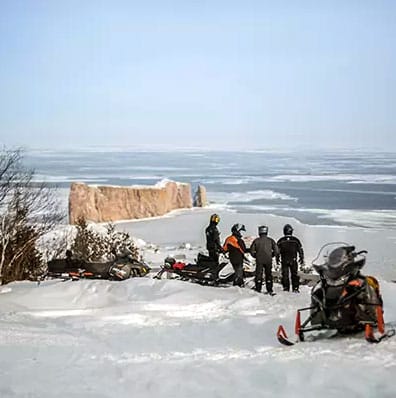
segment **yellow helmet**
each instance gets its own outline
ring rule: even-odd
[[[220,222],[220,218],[219,215],[215,214],[212,214],[210,218],[210,223],[214,223],[218,224]]]

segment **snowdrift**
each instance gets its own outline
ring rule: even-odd
[[[234,397],[248,396],[273,397],[335,397],[341,395],[351,397],[395,397],[395,389],[393,381],[396,368],[396,337],[375,346],[370,345],[360,336],[312,341],[288,348],[279,345],[275,336],[277,325],[281,322],[291,329],[296,308],[309,303],[309,288],[303,287],[300,295],[281,292],[279,286],[274,286],[278,296],[271,297],[248,290],[234,287],[214,288],[173,280],[158,280],[140,278],[120,282],[85,280],[77,282],[46,281],[41,285],[25,282],[11,284],[0,288],[0,397],[82,397]],[[382,282],[386,321],[396,323],[396,284]]]

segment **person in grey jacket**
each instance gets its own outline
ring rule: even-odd
[[[272,265],[272,258],[278,256],[278,247],[276,243],[272,238],[268,237],[268,226],[259,226],[258,231],[259,237],[254,240],[250,248],[250,253],[256,260],[255,285],[255,289],[257,292],[261,292],[263,280],[263,268],[265,271],[265,280],[267,293],[271,295],[276,295],[273,292]]]

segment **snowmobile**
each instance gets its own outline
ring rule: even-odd
[[[213,261],[212,258],[201,253],[198,253],[196,263],[192,264],[188,264],[181,262],[177,262],[173,257],[168,257],[164,260],[164,264],[154,278],[161,279],[164,274],[168,276],[174,277],[174,275],[181,280],[195,282],[206,285],[217,286],[221,284],[226,284],[232,282],[234,279],[234,271],[226,272],[225,268],[230,264],[225,256],[220,256],[219,262]],[[253,271],[245,270],[245,277],[251,276],[252,272]]]
[[[69,250],[64,259],[53,259],[47,263],[47,272],[44,277],[55,278],[60,278],[64,280],[94,279],[123,280],[133,277],[141,277],[146,275],[150,272],[150,268],[146,263],[137,260],[126,254],[116,256],[115,260],[107,262],[91,262],[78,259],[73,259]]]
[[[367,251],[363,250],[356,252],[354,246],[344,243],[331,243],[323,246],[312,264],[314,269],[319,275],[319,280],[311,290],[311,306],[297,310],[295,325],[296,342],[304,341],[306,333],[328,329],[335,330],[340,336],[364,331],[366,340],[371,343],[378,343],[384,339],[392,336],[396,333],[394,329],[385,330],[383,314],[383,304],[378,281],[372,276],[364,276],[360,272],[365,263]],[[289,340],[284,327],[280,325],[277,332],[278,341],[285,345],[294,345],[293,341]],[[301,322],[301,314],[306,312],[310,313],[305,320]]]

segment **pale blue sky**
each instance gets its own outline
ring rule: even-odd
[[[0,0],[0,144],[39,147],[66,147],[94,145],[195,146],[218,148],[288,148],[313,146],[349,148],[353,146],[396,150],[396,1],[347,1],[172,1]]]

